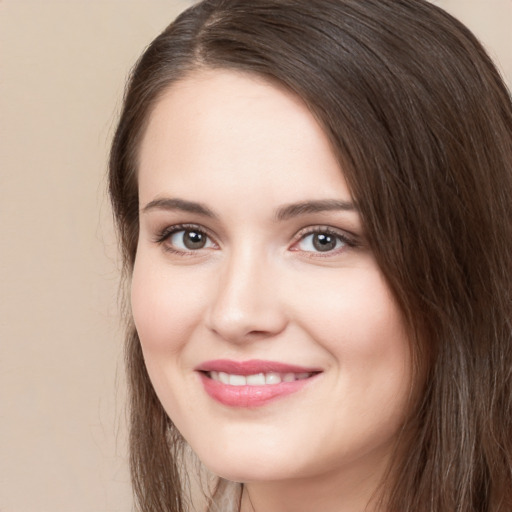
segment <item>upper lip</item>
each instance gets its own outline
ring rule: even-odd
[[[245,376],[250,375],[273,372],[280,373],[319,373],[321,369],[314,367],[308,367],[297,365],[271,361],[254,359],[245,361],[238,361],[223,359],[204,361],[194,369],[197,371],[206,372],[213,371]]]

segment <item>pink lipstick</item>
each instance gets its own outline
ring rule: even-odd
[[[199,374],[205,390],[210,397],[224,405],[235,407],[256,407],[261,406],[275,399],[287,396],[301,389],[315,378],[322,371],[317,368],[312,368],[269,361],[257,360],[242,361],[222,360],[211,360],[203,363],[196,368]]]

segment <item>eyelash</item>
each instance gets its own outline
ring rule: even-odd
[[[163,246],[166,251],[183,256],[193,255],[201,249],[183,251],[175,248],[170,245],[165,243],[171,236],[181,231],[194,231],[205,236],[210,240],[214,240],[207,230],[200,226],[195,224],[179,224],[167,227],[158,233],[154,240],[154,242]],[[309,236],[317,234],[323,234],[334,237],[343,243],[346,247],[351,248],[358,247],[358,242],[352,237],[342,232],[326,226],[316,226],[314,227],[305,228],[298,232],[292,245],[294,247]],[[343,251],[345,248],[330,250],[323,253],[320,251],[303,251],[310,257],[328,257]],[[300,249],[289,249],[295,251],[300,251]]]
[[[292,247],[297,245],[302,241],[303,241],[309,236],[317,234],[321,234],[331,236],[340,241],[344,244],[344,247],[323,252],[321,251],[303,251],[310,257],[316,258],[321,257],[327,258],[327,257],[339,254],[348,248],[354,248],[358,246],[357,242],[354,238],[349,236],[345,233],[327,226],[316,226],[302,229],[296,236],[296,241],[293,242]],[[300,251],[300,249],[290,249],[296,251]]]
[[[206,229],[196,224],[178,224],[167,227],[160,231],[156,237],[154,242],[163,246],[166,251],[183,256],[193,255],[197,251],[192,250],[184,251],[174,248],[170,245],[165,243],[171,236],[181,231],[193,231],[205,236],[212,241],[213,238]]]

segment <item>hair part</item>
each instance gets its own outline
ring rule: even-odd
[[[326,132],[359,209],[372,251],[403,313],[410,330],[417,385],[410,396],[415,397],[381,496],[389,510],[414,510],[420,512],[501,512],[512,510],[512,111],[510,95],[491,61],[470,31],[441,9],[421,0],[206,0],[183,12],[146,50],[132,72],[110,156],[110,193],[120,239],[126,277],[131,276],[137,248],[139,209],[137,183],[138,151],[149,119],[162,94],[176,82],[204,68],[236,70],[257,75],[287,88],[303,100]],[[181,438],[159,402],[147,375],[137,334],[130,321],[126,354],[131,398],[131,468],[136,496],[143,512],[184,511],[179,472]]]

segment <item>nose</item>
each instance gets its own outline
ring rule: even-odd
[[[222,269],[218,276],[217,287],[211,299],[206,316],[207,327],[223,339],[233,343],[244,343],[261,339],[271,338],[284,330],[287,324],[287,317],[284,303],[279,298],[278,289],[279,277],[272,270],[272,265],[263,258],[257,256],[254,251],[249,250],[241,254],[234,254],[226,260]]]

